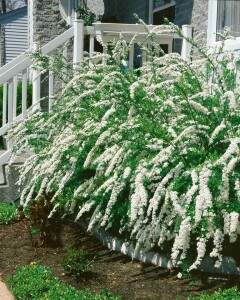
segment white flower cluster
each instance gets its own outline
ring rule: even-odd
[[[172,260],[175,265],[186,259],[191,245],[195,245],[197,254],[190,270],[198,267],[206,254],[216,258],[216,265],[220,266],[222,259],[223,241],[235,242],[240,232],[239,216],[240,186],[239,164],[240,160],[240,130],[239,87],[229,84],[228,79],[236,72],[231,62],[233,56],[228,53],[221,58],[213,52],[203,48],[190,39],[198,58],[189,62],[184,61],[178,54],[173,53],[157,57],[148,48],[144,50],[149,56],[148,61],[138,71],[126,70],[128,50],[130,46],[120,38],[111,55],[97,55],[93,60],[80,63],[78,69],[73,72],[60,95],[55,97],[53,109],[48,113],[38,112],[10,130],[8,137],[15,139],[12,161],[22,153],[31,151],[32,155],[21,168],[20,185],[26,184],[21,195],[21,203],[26,207],[35,199],[46,193],[53,192],[54,208],[50,216],[58,209],[63,209],[73,214],[76,221],[88,216],[88,230],[96,226],[101,226],[107,229],[112,228],[133,239],[136,244],[136,253],[140,248],[150,249],[157,246],[164,250],[166,245],[172,244]],[[175,25],[155,27],[149,34],[153,35],[173,32],[183,35]],[[213,247],[208,253],[207,242]],[[103,64],[98,59],[104,59]]]

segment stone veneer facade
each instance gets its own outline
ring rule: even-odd
[[[34,42],[39,42],[42,46],[63,32],[69,27],[66,22],[62,17],[59,10],[59,0],[33,0],[33,38]],[[94,13],[99,14],[104,14],[104,7],[103,0],[88,0],[88,6]]]
[[[33,38],[34,42],[39,42],[42,46],[66,30],[67,26],[66,22],[62,18],[59,9],[59,0],[33,0]]]

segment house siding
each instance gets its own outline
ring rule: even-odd
[[[25,17],[20,18],[5,25],[5,56],[5,64],[9,62],[13,59],[18,56],[24,52],[28,49],[28,20],[27,16],[23,16]]]
[[[9,12],[0,16],[1,32],[0,31],[1,41],[0,45],[1,49],[1,66],[9,62],[24,52],[28,49],[29,42],[28,35],[28,23],[27,8],[25,7],[11,12]]]
[[[175,0],[175,24],[181,26],[187,24],[193,25],[194,29],[194,35],[195,35],[201,32],[207,33],[208,7],[208,0]],[[138,0],[136,6],[136,1],[128,0],[104,0],[105,8],[105,15],[110,17],[111,16],[115,16],[120,23],[135,23],[136,21],[132,16],[135,12],[144,22],[148,23],[149,7],[149,0]]]

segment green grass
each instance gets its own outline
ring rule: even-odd
[[[41,266],[39,262],[35,262],[28,265],[22,267],[16,266],[16,274],[8,277],[7,279],[7,283],[13,293],[18,300],[55,300],[53,299],[63,300],[120,300],[120,297],[111,297],[107,291],[105,291],[102,294],[96,295],[91,294],[88,290],[78,290],[71,286],[63,283],[60,279],[53,277],[49,268],[45,266]]]
[[[14,205],[9,204],[5,203],[0,203],[0,224],[7,224],[16,219],[16,211],[17,207]]]
[[[190,300],[240,300],[240,293],[236,286],[232,288],[218,291],[210,295],[204,292],[199,296],[191,296],[187,299]]]

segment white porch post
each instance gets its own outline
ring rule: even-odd
[[[29,48],[33,48],[33,30],[34,26],[33,21],[33,0],[28,0],[28,32],[29,30],[28,44]]]
[[[191,50],[191,44],[185,39],[183,39],[182,46],[181,57],[185,60],[189,60],[189,58]],[[191,25],[183,25],[182,27],[182,31],[185,37],[190,38],[192,38],[192,29],[193,29]]]
[[[35,110],[39,108],[40,106],[38,102],[40,98],[40,94],[41,82],[40,74],[39,70],[35,69],[33,69],[32,72],[32,87],[33,91],[32,94],[32,98],[33,110]],[[38,48],[38,44],[36,43],[34,43],[33,46],[34,51],[36,51]]]
[[[8,81],[8,127],[9,129],[12,125],[13,119],[13,78]],[[12,148],[13,142],[12,138],[7,141],[7,148],[8,150]]]
[[[82,20],[77,19],[75,20],[74,21],[74,41],[73,60],[74,69],[78,65],[76,64],[83,60],[84,56],[83,54],[84,50],[84,21]]]
[[[210,45],[211,45],[216,42],[217,21],[217,16],[218,0],[209,0],[208,9],[208,22],[207,39],[207,44]]]

